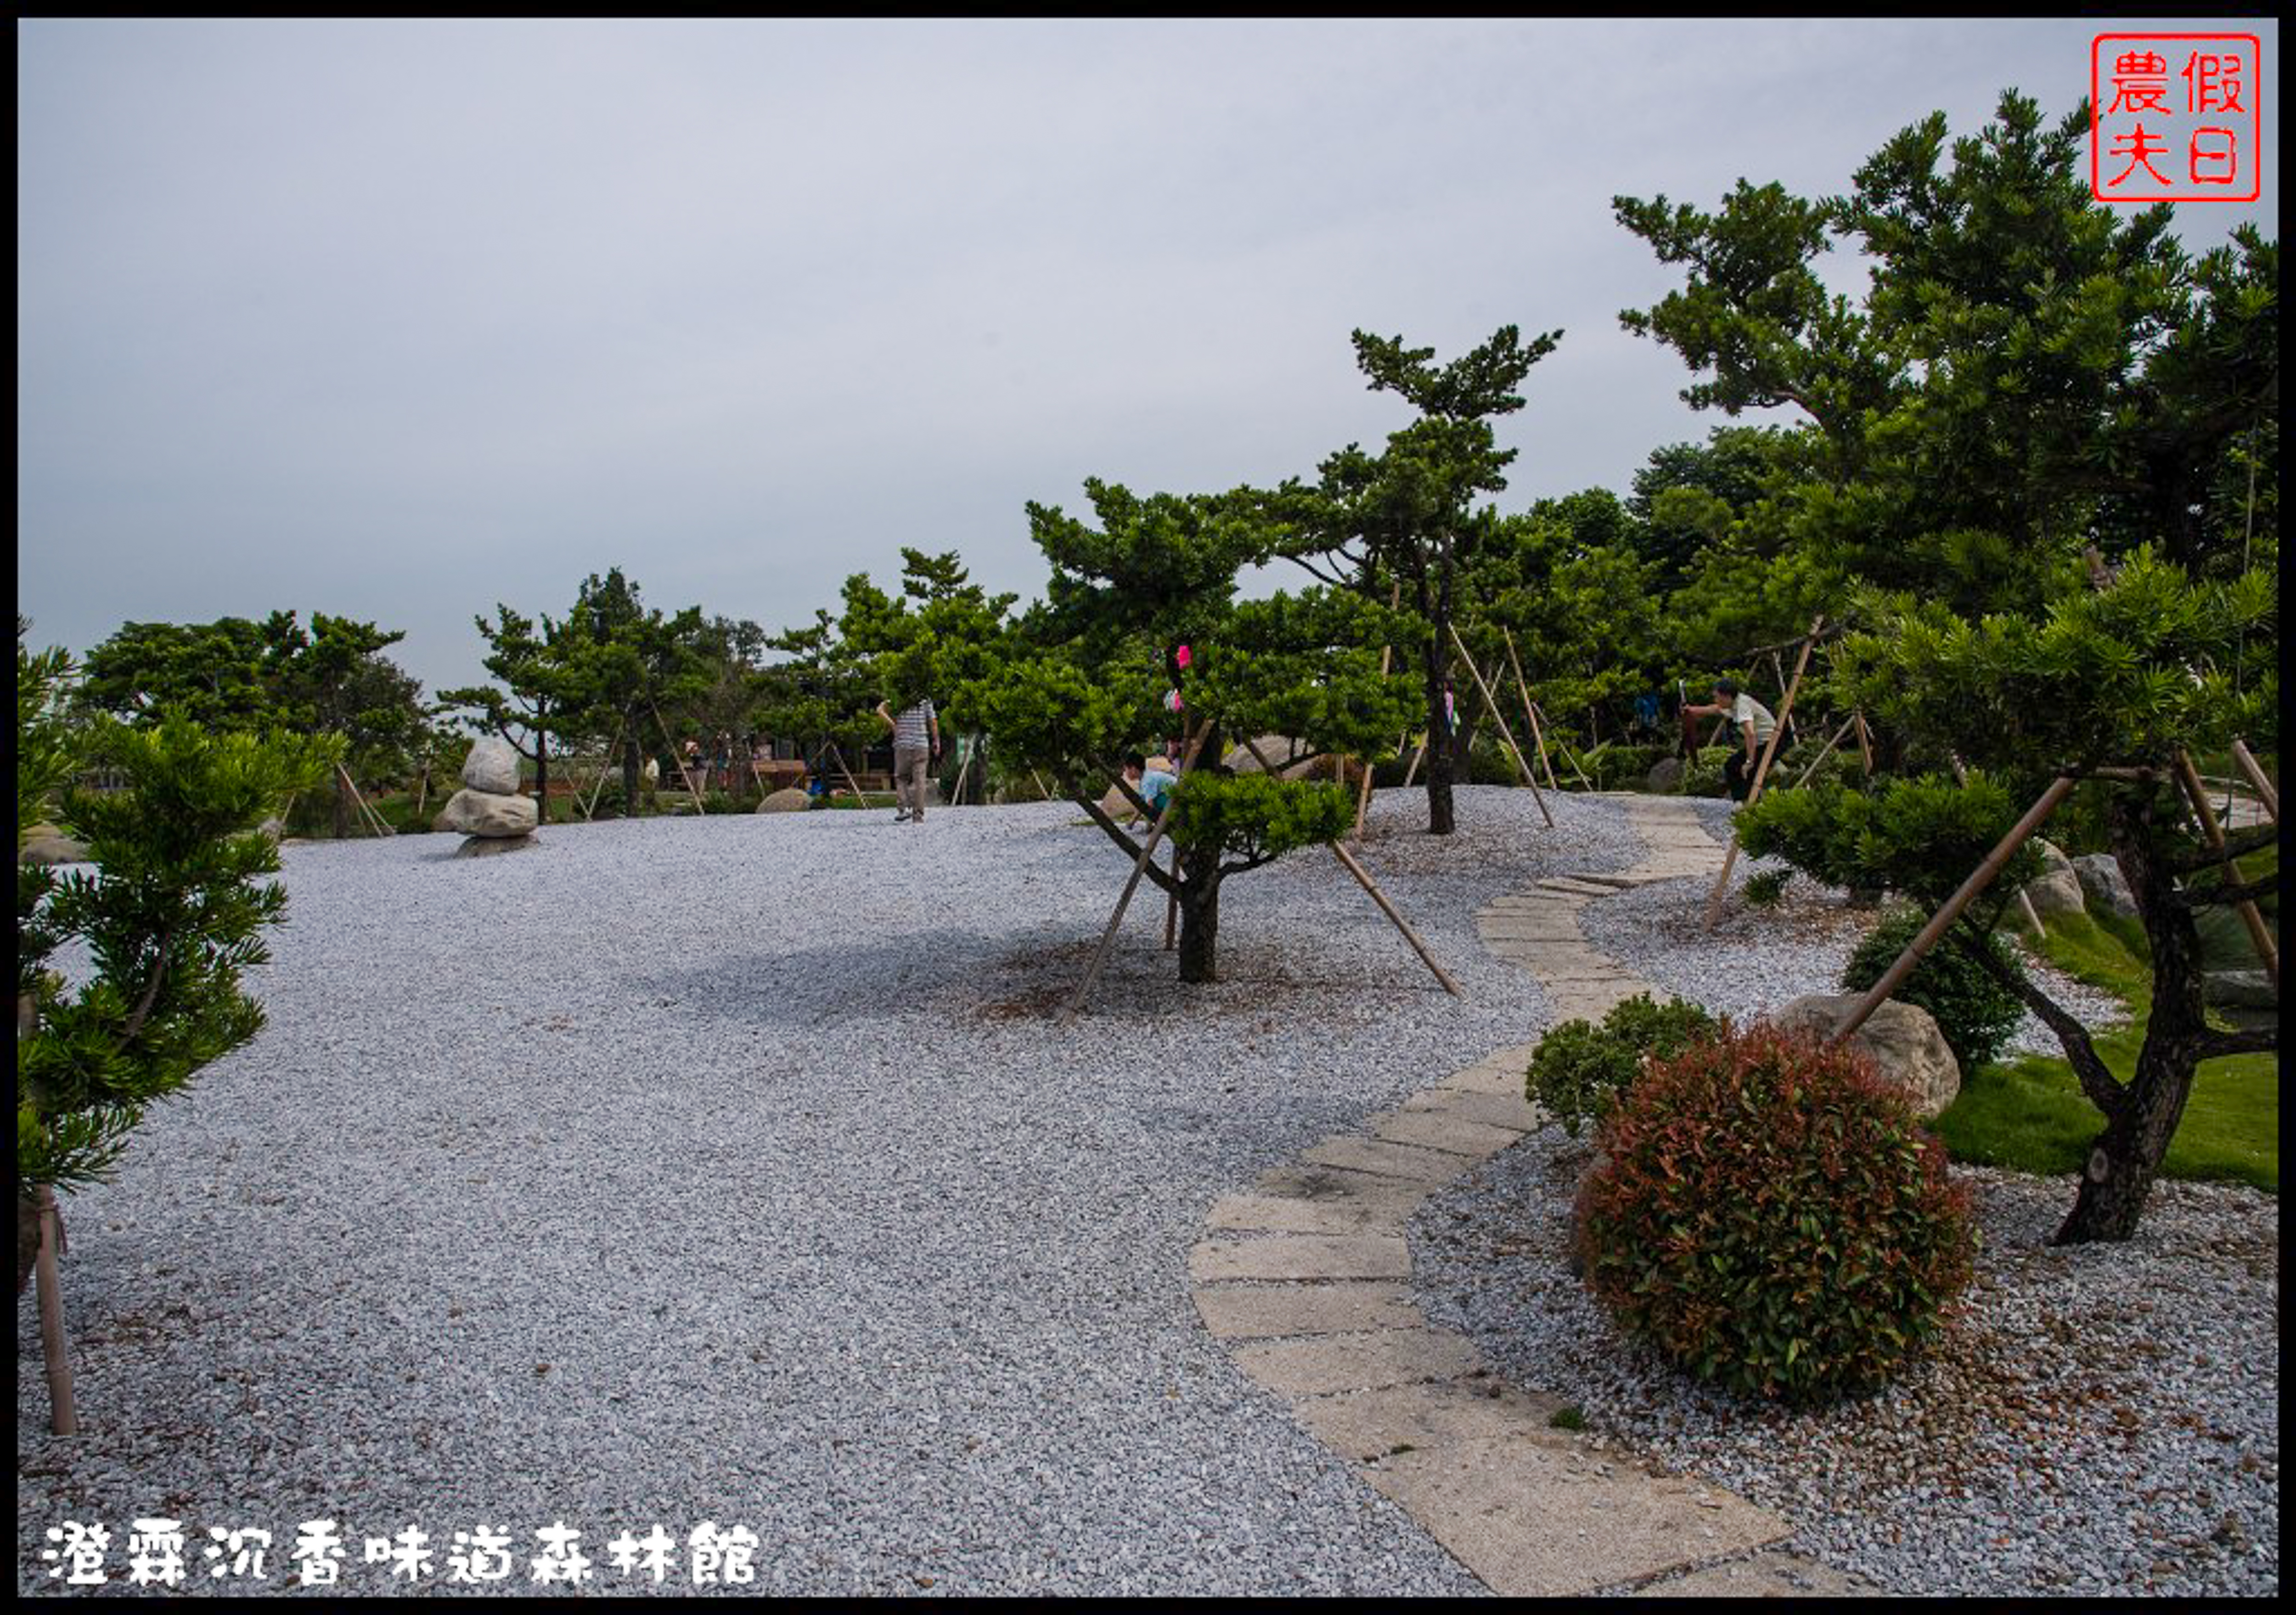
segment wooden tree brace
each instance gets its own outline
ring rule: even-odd
[[[1823,614],[1814,620],[1808,634],[1803,640],[1792,678],[1789,682],[1768,744],[1763,748],[1744,807],[1751,807],[1759,801],[1767,772],[1778,751],[1803,673],[1824,622]],[[1704,928],[1710,932],[1718,920],[1739,847],[1734,824],[1723,867],[1709,899],[1704,918]]]
[[[2180,750],[2175,758],[2177,777],[2211,850],[2221,852],[2226,845],[2225,834],[2207,797],[2205,789],[2189,754]],[[2243,900],[2236,906],[2254,949],[2276,992],[2278,986],[2277,952],[2269,930],[2253,900]],[[2235,884],[2243,879],[2235,859],[2225,863],[2223,879]]]
[[[1487,710],[1498,727],[1521,775],[1531,789],[1547,828],[1554,828],[1554,820],[1536,778],[1523,756],[1479,667],[1466,649],[1455,624],[1448,624],[1452,639],[1460,656],[1465,661]]]
[[[1338,841],[1328,844],[1333,854],[1371,896],[1381,910],[1394,925],[1449,994],[1463,997],[1462,991],[1455,981],[1440,966],[1416,934],[1397,911],[1357,860]]]
[[[2278,819],[2276,789],[2242,739],[2236,738],[2231,744],[2232,754],[2272,821],[2276,825]]]
[[[1539,760],[1546,771],[1548,786],[1559,793],[1561,789],[1544,743],[1542,728],[1536,705],[1529,695],[1516,646],[1509,628],[1502,622],[1501,627],[1526,715],[1534,737],[1534,742]]]
[[[1177,794],[1168,794],[1137,854],[1136,861],[1083,979],[1059,1011],[1055,1020],[1064,1026],[1072,1021],[1103,968],[1118,929],[1144,871],[1168,823]],[[1193,762],[1197,751],[1212,729],[1209,721],[1198,727],[1189,741],[1181,770],[1183,775]]]
[[[702,795],[695,787],[674,738],[656,706],[649,705],[667,746],[678,764],[680,774],[695,804],[698,814],[707,815],[707,809]],[[636,803],[625,805],[632,817],[636,818]]]
[[[2008,861],[2040,827],[2070,791],[2076,782],[2070,777],[2058,777],[1907,945],[1896,960],[1851,1009],[1829,1041],[1839,1043],[1849,1038],[1892,993],[1963,911],[1988,886]]]

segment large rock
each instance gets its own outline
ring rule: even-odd
[[[1916,1005],[1885,1000],[1849,1041],[1872,1059],[1883,1079],[1906,1092],[1923,1120],[1933,1118],[1954,1101],[1959,1088],[1958,1063],[1931,1015]],[[1829,1039],[1862,994],[1810,994],[1792,1001],[1767,1018],[1781,1028]]]
[[[2044,872],[2021,888],[2021,893],[2044,924],[2053,915],[2086,913],[2087,902],[2081,879],[2070,860],[2057,846],[2043,838],[2037,838],[2030,844],[2042,854]],[[2024,924],[2022,905],[2012,903],[2005,917],[2007,923],[2021,927]]]
[[[508,836],[472,836],[463,841],[453,855],[463,858],[491,855],[529,849],[538,845],[531,834]]]
[[[1136,809],[1118,787],[1112,784],[1100,803],[1101,810],[1118,824],[1124,824],[1138,816]]]
[[[800,788],[790,787],[774,791],[765,797],[755,811],[758,812],[806,812],[811,805],[811,799],[806,791]]]
[[[2072,861],[2072,866],[2090,909],[2131,919],[2139,919],[2137,905],[2118,862],[2110,853],[2092,853]]]
[[[1280,774],[1286,770],[1285,759],[1292,745],[1284,736],[1261,735],[1253,737],[1253,743]],[[1260,762],[1248,746],[1239,744],[1229,750],[1223,761],[1229,770],[1236,774],[1256,773],[1263,771]]]
[[[2210,971],[2203,977],[2204,999],[2210,1005],[2250,1009],[2277,1009],[2277,993],[2268,976],[2262,968]]]
[[[20,863],[57,865],[88,861],[89,853],[84,845],[47,825],[35,828],[20,847]]]
[[[505,838],[532,833],[539,820],[535,800],[521,795],[485,793],[467,788],[457,792],[447,803],[435,822],[434,828],[482,837]]]
[[[520,758],[515,747],[501,737],[488,737],[478,739],[472,746],[461,772],[462,783],[474,792],[506,796],[518,793],[520,782]]]
[[[1660,759],[1650,770],[1645,780],[1646,788],[1652,792],[1671,793],[1680,789],[1685,770],[1684,762],[1680,757],[1669,756]]]

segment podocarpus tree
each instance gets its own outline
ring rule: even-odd
[[[693,699],[708,688],[709,676],[701,613],[695,606],[669,617],[643,605],[638,587],[614,567],[603,579],[594,573],[585,579],[560,637],[571,688],[568,713],[589,733],[621,743],[623,812],[634,817],[637,811],[641,759],[663,721],[660,709]]]
[[[211,729],[258,733],[273,727],[326,730],[343,737],[348,766],[370,776],[399,772],[420,743],[427,714],[417,681],[379,653],[405,636],[350,619],[316,612],[307,631],[294,612],[273,612],[260,622],[234,617],[201,624],[127,623],[93,651],[75,699],[81,710],[106,713],[137,725],[156,722],[162,711],[178,713]],[[335,835],[345,836],[352,829],[349,787],[339,777],[333,779]]]
[[[1141,498],[1117,485],[1086,482],[1097,529],[1052,507],[1029,506],[1032,533],[1052,566],[1047,601],[1024,616],[996,667],[962,687],[950,705],[957,723],[994,733],[1002,754],[1039,771],[1086,813],[1127,862],[1137,860],[1138,844],[1101,806],[1128,753],[1185,723],[1199,760],[1174,791],[1168,824],[1177,849],[1177,869],[1149,863],[1144,876],[1179,905],[1179,977],[1193,984],[1217,980],[1219,899],[1224,881],[1299,848],[1334,840],[1352,827],[1354,799],[1336,785],[1227,773],[1217,764],[1224,736],[1278,732],[1304,738],[1311,749],[1362,754],[1407,721],[1414,703],[1410,677],[1382,674],[1378,647],[1389,640],[1415,650],[1409,620],[1343,591],[1323,589],[1239,604],[1233,598],[1238,569],[1267,557],[1272,533],[1247,501],[1160,494]],[[1176,690],[1183,705],[1177,715],[1166,700]]]
[[[943,705],[964,683],[989,675],[999,658],[1013,594],[991,595],[972,581],[955,551],[934,556],[905,547],[902,596],[889,597],[865,574],[849,576],[844,587],[843,643],[866,661],[880,699],[896,713],[930,697]]]
[[[482,663],[501,686],[463,687],[439,692],[442,704],[477,711],[484,724],[536,765],[537,804],[541,823],[549,821],[550,739],[573,725],[580,695],[576,675],[561,644],[562,627],[545,615],[537,622],[498,603],[495,621],[475,616],[476,627],[490,648]]]
[[[255,827],[291,793],[314,788],[335,769],[344,745],[338,735],[213,733],[166,709],[138,728],[100,716],[77,732],[66,729],[55,698],[70,669],[62,654],[29,655],[19,622],[18,842],[52,805],[62,823],[86,843],[96,873],[18,865],[18,1164],[20,1291],[53,1222],[53,1196],[99,1180],[117,1159],[152,1102],[182,1088],[197,1069],[252,1038],[264,1022],[260,1007],[240,989],[241,972],[266,958],[261,932],[284,917],[284,891],[260,879],[280,868],[276,845]],[[92,967],[76,988],[48,965],[58,948],[78,942]],[[120,783],[102,792],[58,789],[77,768],[99,763]],[[59,1429],[70,1429],[69,1405],[60,1397]]]
[[[2259,568],[2227,582],[2201,581],[2141,548],[2103,589],[2092,594],[2074,573],[2044,614],[1963,620],[1940,603],[1898,597],[1867,603],[1876,630],[1848,637],[1835,651],[1837,685],[1879,720],[1972,765],[1972,778],[1894,782],[1871,799],[1839,788],[1778,794],[1739,815],[1747,851],[1777,855],[1831,883],[1897,886],[1932,908],[1950,894],[2055,775],[2101,781],[2109,845],[2138,906],[2152,968],[2149,1018],[2130,1079],[2114,1076],[2078,1018],[1979,944],[2031,862],[2005,869],[1990,897],[1956,922],[1970,940],[1964,955],[1993,973],[2056,1033],[2083,1093],[2105,1118],[2058,1243],[2130,1238],[2203,1060],[2276,1048],[2276,1026],[2230,1031],[2207,1018],[2196,915],[2273,889],[2277,876],[2251,885],[2231,876],[2232,859],[2201,838],[2177,782],[2183,758],[2241,738],[2277,749],[2276,575]],[[2231,836],[2230,854],[2275,843],[2276,826]],[[2243,641],[2251,664],[2240,688],[2228,670]]]
[[[1419,412],[1416,421],[1389,436],[1385,451],[1374,456],[1352,444],[1323,461],[1316,485],[1287,481],[1263,506],[1285,524],[1277,551],[1330,585],[1352,589],[1383,607],[1391,581],[1400,581],[1402,602],[1427,629],[1416,639],[1425,725],[1431,737],[1447,736],[1447,676],[1454,654],[1449,630],[1457,605],[1458,571],[1496,518],[1477,499],[1503,489],[1515,450],[1497,449],[1490,420],[1523,407],[1518,389],[1529,370],[1560,342],[1560,330],[1521,343],[1517,327],[1509,325],[1447,366],[1432,365],[1433,348],[1406,349],[1402,341],[1352,333],[1357,362],[1374,391],[1394,391]],[[1452,748],[1431,742],[1426,771],[1430,832],[1447,836],[1455,828]]]
[[[833,748],[850,768],[882,728],[872,708],[880,697],[869,660],[843,639],[836,615],[817,608],[812,625],[787,630],[767,639],[767,647],[784,653],[785,659],[767,665],[760,672],[752,718],[766,733],[800,741],[816,767],[827,770],[826,754]]]
[[[1800,477],[1772,476],[1763,507],[1797,560],[1898,591],[1842,607],[1866,632],[1836,652],[1835,695],[1929,756],[1991,774],[2009,794],[1988,809],[1941,778],[1876,801],[1871,836],[1846,836],[1786,793],[1748,815],[1748,846],[1790,817],[1875,877],[1848,883],[1951,889],[1974,865],[1971,841],[1934,831],[1961,822],[1986,845],[2052,776],[2116,770],[2105,813],[2112,847],[2144,909],[2155,976],[2152,1018],[2132,1082],[2114,1083],[2070,1017],[2052,1018],[2086,1092],[2109,1119],[2062,1240],[2128,1237],[2202,1058],[2260,1045],[2206,1026],[2191,915],[2242,886],[2187,838],[2167,771],[2181,753],[2273,734],[2276,636],[2277,249],[2250,227],[2196,261],[2169,235],[2166,206],[2123,215],[2090,199],[2085,177],[2086,108],[2046,130],[2033,103],[2011,92],[1981,133],[1948,144],[1942,115],[1903,131],[1857,172],[1852,194],[1819,204],[1742,185],[1718,215],[1619,198],[1620,220],[1690,272],[1687,287],[1625,322],[1674,346],[1705,379],[1686,394],[1693,404],[1800,406]],[[1854,240],[1874,261],[1863,304],[1824,295],[1811,265],[1829,232]],[[2128,564],[2096,594],[2080,554],[2088,544]]]
[[[370,778],[400,775],[422,742],[426,714],[417,681],[378,653],[405,638],[404,630],[385,632],[375,624],[314,612],[308,632],[297,626],[294,613],[275,614],[266,626],[281,647],[275,720],[296,730],[332,732],[344,737],[346,770],[333,779],[333,835],[340,839],[350,835],[352,823],[351,771]]]

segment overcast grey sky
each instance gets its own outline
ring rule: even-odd
[[[1365,391],[1347,339],[1357,325],[1455,354],[1505,323],[1566,333],[1503,433],[1521,452],[1502,506],[1628,478],[1652,449],[1715,424],[1679,403],[1680,361],[1617,324],[1677,284],[1611,216],[1615,193],[1713,203],[1740,176],[1825,194],[1890,134],[1936,109],[1972,133],[2012,85],[2060,116],[2087,93],[2090,39],[2104,29],[2227,27],[2263,37],[2266,188],[2258,204],[2185,204],[2178,229],[2197,251],[2251,216],[2276,237],[2277,25],[2097,19],[2025,21],[152,21],[19,23],[19,594],[38,643],[86,649],[123,622],[324,609],[408,630],[394,655],[430,688],[481,678],[472,617],[496,604],[561,614],[585,573],[622,564],[654,605],[798,624],[857,570],[894,578],[901,545],[961,551],[980,581],[1034,596],[1044,576],[1021,511],[1028,499],[1080,507],[1086,475],[1181,492],[1275,481],[1405,424],[1395,400]]]

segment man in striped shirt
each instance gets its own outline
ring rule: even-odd
[[[937,715],[931,697],[923,697],[894,717],[888,703],[881,701],[876,711],[894,732],[894,775],[898,808],[895,821],[921,822],[924,816],[929,764],[940,748]]]

